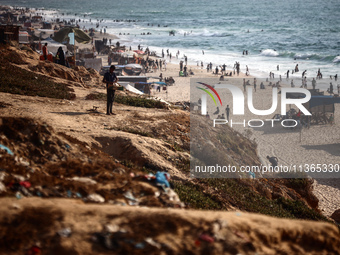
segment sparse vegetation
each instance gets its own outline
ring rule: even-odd
[[[141,97],[128,96],[120,95],[115,95],[115,102],[121,104],[138,107],[153,108],[166,109],[167,105],[164,103],[160,101],[145,98]],[[86,100],[100,100],[105,101],[106,99],[106,94],[104,93],[92,93],[86,96]]]
[[[59,84],[54,82],[48,78],[44,76],[34,73],[28,71],[12,65],[8,65],[5,69],[0,67],[0,92],[30,96],[36,96],[53,98],[60,99],[66,99],[71,100],[76,98],[75,94],[71,92],[75,91],[64,84]]]
[[[328,221],[327,218],[322,215],[318,212],[310,208],[304,203],[301,201],[295,201],[287,199],[281,197],[277,199],[271,200],[256,192],[248,185],[242,181],[234,179],[224,179],[206,178],[204,179],[197,179],[195,183],[188,182],[174,181],[175,190],[179,195],[181,200],[191,208],[195,209],[214,210],[226,210],[223,205],[228,204],[245,211],[263,214],[277,217],[297,219],[305,219],[319,221]],[[201,192],[207,188],[208,186],[210,190],[213,190],[213,193],[207,192]]]

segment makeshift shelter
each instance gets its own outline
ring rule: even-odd
[[[129,64],[124,66],[124,72],[128,75],[138,75],[142,72],[143,68],[141,65],[137,64]]]
[[[135,83],[135,88],[146,94],[149,94],[150,96],[151,90],[151,83],[143,82],[137,82],[139,83]]]
[[[305,103],[304,105],[312,114],[312,116],[311,123],[318,124],[325,124],[329,122],[330,117],[331,113],[334,117],[335,106],[333,105],[336,103],[340,103],[340,99],[339,97],[329,96],[312,96],[309,102]]]
[[[90,37],[84,32],[80,29],[72,27],[65,27],[61,29],[54,35],[53,39],[59,43],[68,42],[69,38],[68,34],[73,33],[75,34],[75,41],[79,43],[83,43],[85,44],[91,41],[91,37]]]
[[[126,64],[124,65],[135,63],[136,60],[135,59],[137,58],[138,54],[132,51],[125,51],[127,52],[122,52],[119,56],[118,60],[118,64],[122,65]]]
[[[139,95],[143,95],[144,93],[134,87],[134,84],[129,82],[119,82],[119,84],[125,88],[127,90],[134,93]]]
[[[22,44],[28,44],[29,42],[29,37],[30,37],[28,33],[29,32],[21,32],[20,30],[19,35],[19,43]]]
[[[340,97],[329,96],[321,95],[314,95],[312,94],[311,98],[307,103],[303,104],[306,109],[312,114],[310,122],[312,124],[324,124],[329,123],[331,113],[334,117],[335,106],[333,105],[336,103],[340,103]],[[300,93],[287,93],[287,98],[304,98],[306,94]]]

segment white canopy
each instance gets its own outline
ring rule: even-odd
[[[59,47],[63,47],[62,48],[64,52],[64,54],[67,50],[67,49],[66,45],[64,45],[55,41],[52,39],[47,39],[49,40],[45,40],[41,41],[41,43],[42,47],[45,43],[49,44],[47,46],[48,51],[53,53],[55,56],[57,52]]]
[[[141,95],[144,94],[144,93],[134,87],[133,86],[132,84],[131,86],[129,82],[119,82],[119,84],[129,91],[133,92],[133,93]]]

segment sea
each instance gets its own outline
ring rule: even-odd
[[[307,70],[306,75],[309,79],[316,76],[319,68],[324,77],[340,75],[340,0],[321,1],[311,0],[220,0],[216,1],[196,0],[173,0],[169,1],[153,0],[126,0],[122,1],[114,0],[50,0],[46,1],[38,0],[1,0],[0,5],[35,8],[48,19],[54,19],[58,17],[65,20],[80,19],[79,25],[86,28],[95,27],[99,24],[98,30],[105,28],[107,32],[117,35],[121,44],[129,46],[136,50],[138,44],[145,49],[146,47],[160,55],[163,49],[166,55],[167,49],[173,55],[172,62],[177,63],[186,56],[190,64],[199,64],[204,63],[204,69],[208,63],[212,62],[213,66],[226,64],[228,69],[232,69],[236,60],[240,63],[241,71],[245,72],[248,65],[250,74],[262,78],[269,77],[270,71],[285,78],[285,73],[290,69],[290,75],[297,63],[301,72],[294,73],[291,77],[301,77],[302,71]],[[243,51],[248,51],[248,55],[243,55]],[[175,35],[168,35],[172,31]],[[175,56],[179,52],[178,60]]]

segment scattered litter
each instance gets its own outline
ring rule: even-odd
[[[59,230],[57,233],[62,237],[67,237],[71,236],[72,232],[70,228],[66,228]]]
[[[135,246],[135,248],[140,249],[144,249],[145,248],[145,244],[141,242],[139,244],[138,242]]]
[[[70,198],[72,197],[72,191],[68,190],[67,193],[67,197]]]
[[[79,177],[75,176],[77,177],[67,178],[67,180],[71,180],[80,182],[88,184],[97,184],[97,182],[96,181],[91,179],[92,178],[84,177]]]
[[[27,251],[26,255],[41,255],[41,248],[35,245],[33,246]]]
[[[222,229],[227,227],[227,221],[223,220],[218,220],[212,224],[212,232],[214,236],[215,240],[225,240],[225,236],[221,232]]]
[[[146,242],[152,246],[157,247],[155,248],[161,249],[162,245],[161,247],[161,244],[158,243],[153,240],[152,238],[148,237],[149,238],[145,238],[145,242]]]
[[[25,196],[32,196],[32,194],[24,187],[20,187],[19,189],[21,193]]]
[[[157,185],[162,186],[164,185],[166,187],[170,187],[170,185],[168,181],[170,179],[170,175],[168,173],[164,172],[157,172],[156,175],[156,181]]]
[[[26,188],[30,188],[31,187],[31,183],[27,181],[20,181],[19,184],[24,187]]]
[[[101,196],[97,194],[91,194],[87,196],[87,200],[91,202],[104,203],[105,201],[105,199]]]
[[[209,243],[213,243],[214,242],[214,238],[206,234],[201,234],[199,237],[200,240],[205,241]]]
[[[7,147],[1,144],[0,145],[0,149],[4,150],[9,154],[13,156],[14,155],[12,151]]]
[[[244,235],[244,234],[237,231],[233,231],[234,234],[238,237],[244,240],[245,242],[250,243],[250,239]]]
[[[22,197],[21,193],[20,192],[16,192],[15,196],[16,196],[17,199],[21,199]]]
[[[106,224],[104,228],[106,232],[110,233],[114,233],[119,231],[120,229],[118,225],[114,224]]]
[[[5,179],[6,175],[6,173],[4,172],[0,172],[0,181],[3,181]]]
[[[5,185],[1,182],[0,183],[0,193],[6,192],[6,189]]]
[[[20,175],[12,174],[12,175],[16,180],[24,182],[22,181],[25,181],[25,177]]]
[[[138,201],[133,195],[131,191],[128,191],[123,194],[125,198],[126,198],[132,201],[137,202]]]
[[[70,151],[71,147],[69,144],[65,143],[65,147],[68,151],[69,149]]]

